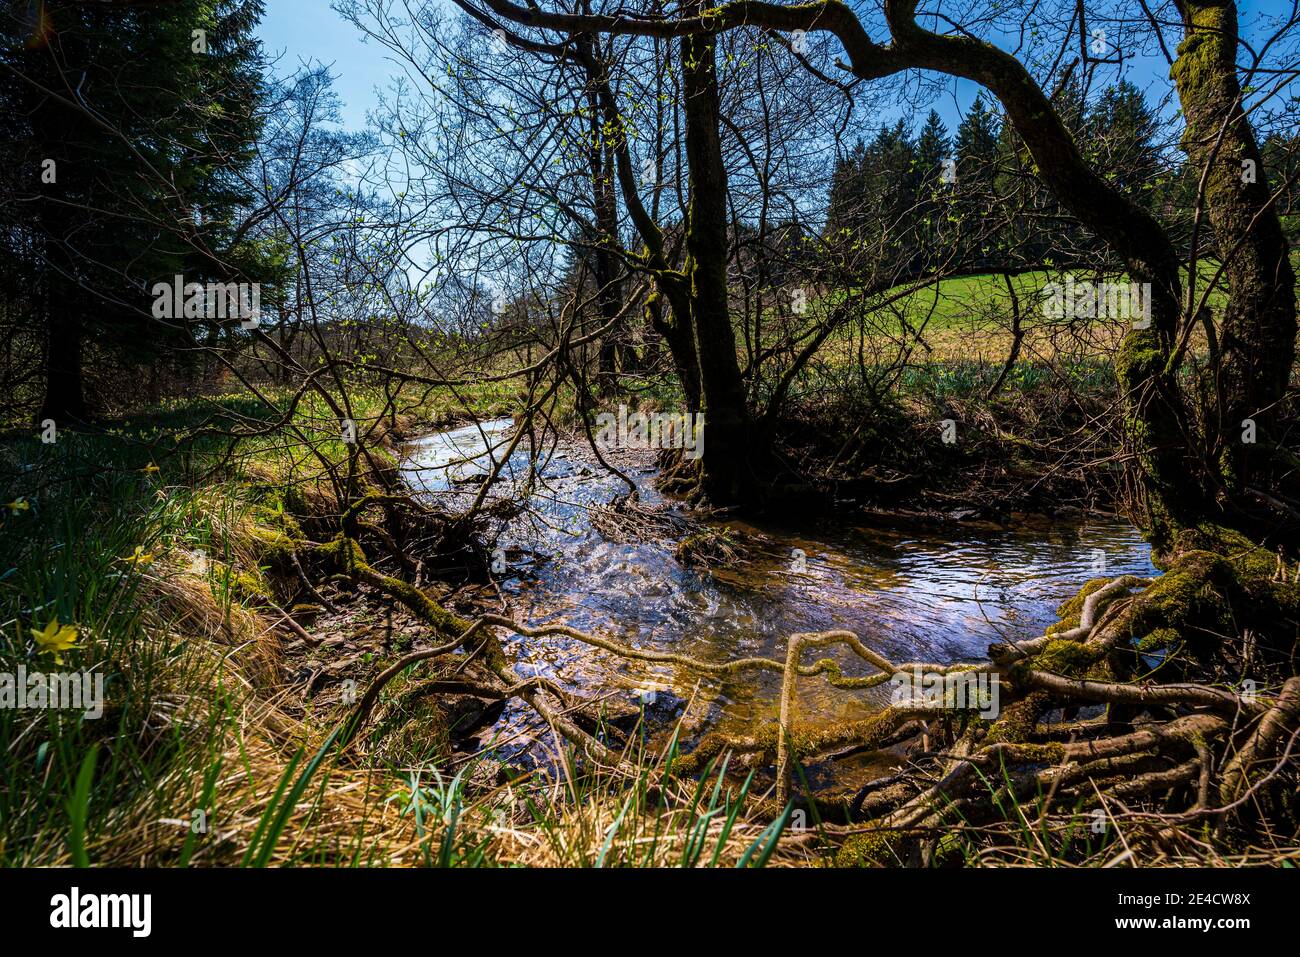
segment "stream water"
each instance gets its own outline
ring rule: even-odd
[[[709,571],[682,566],[671,543],[609,541],[591,523],[587,509],[627,490],[622,481],[561,450],[538,455],[540,481],[526,493],[531,509],[498,529],[509,567],[498,578],[512,615],[533,624],[561,622],[585,631],[604,633],[640,648],[670,649],[713,661],[761,654],[783,661],[787,636],[795,632],[847,628],[893,661],[983,661],[990,642],[1032,637],[1055,620],[1054,609],[1086,580],[1104,574],[1155,574],[1147,546],[1132,526],[1116,518],[1080,515],[1068,520],[1015,517],[1006,525],[937,522],[905,527],[843,516],[804,523],[719,521],[742,546],[745,561],[734,568]],[[683,669],[629,662],[563,638],[545,638],[516,648],[529,667],[592,694],[654,689],[657,704],[686,712],[686,733],[717,725],[738,727],[776,718],[779,678],[755,672],[723,681],[702,681]],[[466,503],[477,490],[492,455],[501,456],[513,423],[502,419],[433,434],[410,444],[403,468],[408,483],[451,508]],[[813,677],[799,685],[800,718],[811,722],[864,717],[888,701],[889,685],[868,691],[838,690]],[[504,466],[494,496],[519,495],[533,453],[522,446]],[[619,460],[647,504],[664,501],[654,490],[649,459]],[[868,673],[870,667],[846,651],[840,659],[847,673]]]

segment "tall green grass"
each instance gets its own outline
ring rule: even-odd
[[[97,721],[71,711],[0,709],[0,838],[6,863],[47,864],[64,860],[65,844],[50,837],[67,833],[70,857],[81,864],[92,859],[94,835],[114,826],[116,809],[146,800],[159,816],[174,817],[187,786],[170,774],[172,767],[223,734],[226,721],[200,730],[157,719],[169,690],[196,680],[203,662],[187,653],[184,636],[152,632],[139,591],[148,567],[132,561],[138,547],[146,554],[163,549],[169,541],[205,542],[203,526],[185,489],[163,489],[155,475],[132,469],[138,450],[130,447],[119,457],[108,454],[112,439],[68,436],[43,452],[46,461],[35,471],[46,484],[6,492],[6,502],[22,501],[26,508],[7,508],[0,529],[0,671],[15,673],[21,663],[30,671],[92,670],[104,674],[105,712]],[[30,634],[55,619],[77,629],[77,642],[62,665],[39,653]],[[213,689],[214,713],[220,714],[220,689]]]
[[[246,597],[234,583],[259,571],[242,565],[222,533],[255,508],[259,519],[292,503],[244,479],[249,469],[293,482],[320,471],[306,444],[336,463],[348,454],[323,403],[304,401],[291,428],[234,441],[222,433],[259,430],[274,414],[254,397],[230,397],[214,402],[178,403],[94,433],[64,432],[52,446],[22,434],[0,444],[0,671],[89,669],[105,675],[105,712],[97,721],[68,711],[0,709],[0,863],[7,865],[161,864],[511,866],[766,865],[776,859],[787,818],[750,820],[751,780],[731,781],[724,762],[694,783],[668,780],[676,743],[667,755],[648,753],[640,742],[621,770],[591,769],[565,748],[559,777],[518,776],[503,790],[471,785],[471,765],[368,766],[338,752],[336,716],[275,729],[262,721],[274,709],[275,683],[259,692],[244,675],[254,648],[210,640],[168,605],[166,584],[185,575],[194,601],[219,616],[231,616]],[[78,632],[62,666],[41,653],[31,636],[55,618]],[[183,567],[184,558],[201,549],[211,560],[206,579]],[[360,410],[372,415],[379,403],[361,397]]]
[[[70,711],[0,708],[0,861],[11,864],[95,863],[96,837],[152,820],[175,820],[178,833],[195,808],[209,808],[219,797],[216,781],[224,752],[241,731],[241,702],[216,663],[241,651],[217,647],[167,618],[167,611],[150,592],[148,579],[177,573],[163,557],[201,550],[215,559],[211,601],[218,612],[238,601],[228,574],[234,559],[214,534],[213,519],[231,523],[248,504],[238,477],[241,463],[255,460],[289,467],[304,458],[300,442],[278,432],[233,443],[223,432],[255,430],[274,413],[255,397],[236,397],[178,404],[93,432],[64,431],[48,446],[33,435],[11,436],[0,445],[0,671],[15,674],[20,663],[30,671],[92,671],[104,675],[105,712],[98,720]],[[77,629],[77,641],[61,665],[39,650],[30,634],[54,620]],[[341,458],[347,450],[327,436],[322,407],[307,402],[298,416],[297,427],[313,432],[325,454]],[[179,854],[179,863],[192,860],[197,842],[191,833]]]

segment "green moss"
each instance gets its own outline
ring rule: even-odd
[[[330,541],[312,547],[313,554],[326,562],[341,572],[347,572],[359,565],[367,564],[364,552],[356,541],[345,536],[340,535]]]
[[[1228,562],[1219,556],[1208,552],[1190,552],[1181,555],[1168,571],[1146,590],[1138,612],[1131,623],[1132,632],[1137,635],[1162,627],[1184,631],[1193,627],[1199,630],[1214,630],[1224,634],[1235,631],[1231,610],[1222,593],[1235,583],[1235,576]]]
[[[1237,635],[1248,627],[1264,639],[1261,644],[1289,654],[1300,613],[1300,582],[1277,580],[1278,555],[1255,544],[1242,533],[1210,523],[1180,528],[1170,538],[1171,547],[1161,561],[1166,571],[1121,611],[1113,626],[1138,639],[1137,648],[1146,653],[1178,647],[1204,663],[1218,653],[1223,636]],[[1053,641],[1027,665],[1075,677],[1103,677],[1110,660],[1104,657],[1092,662],[1080,646],[1064,641]],[[1067,620],[1049,630],[1052,635],[1073,625],[1082,607],[1082,599],[1097,586],[1092,582],[1058,609]]]
[[[234,597],[243,603],[264,604],[272,601],[272,588],[258,569],[245,570],[214,560],[209,565],[213,580],[220,586],[227,588]]]
[[[959,867],[965,864],[969,845],[967,840],[959,831],[950,831],[942,836],[936,844],[933,855],[933,863],[939,867]]]
[[[233,576],[231,580],[232,584],[239,595],[247,600],[258,602],[271,601],[270,590],[255,574],[247,572],[240,572]]]
[[[1092,579],[1085,583],[1077,594],[1064,602],[1056,609],[1057,616],[1062,620],[1049,627],[1045,633],[1049,635],[1070,630],[1079,626],[1085,600],[1093,593],[1106,585],[1111,580],[1105,577]]]
[[[276,490],[249,506],[248,515],[255,525],[271,529],[278,529],[291,538],[300,539],[305,537],[301,525],[291,512],[287,510],[282,495]]]
[[[1077,616],[1081,615],[1086,598],[1106,585],[1111,579],[1107,577],[1099,577],[1088,580],[1081,588],[1078,593],[1059,606],[1057,610],[1058,614],[1064,616]]]
[[[1082,678],[1087,676],[1101,656],[1080,642],[1067,639],[1058,639],[1049,642],[1033,659],[1033,667],[1068,677]]]
[[[851,837],[840,847],[835,856],[835,863],[837,867],[851,868],[897,866],[901,864],[900,853],[901,838],[897,833],[880,831],[868,831]]]
[[[1138,650],[1145,653],[1149,653],[1166,650],[1177,646],[1180,641],[1179,633],[1175,629],[1169,628],[1158,628],[1153,630],[1138,641],[1137,646]]]
[[[1046,704],[1046,695],[1040,691],[1035,691],[1025,698],[1002,709],[1000,716],[991,724],[985,743],[1017,743],[1024,742],[1035,728],[1038,718]],[[1016,670],[1012,670],[1013,679]]]
[[[1270,581],[1276,573],[1278,559],[1275,553],[1259,546],[1242,533],[1232,529],[1210,523],[1203,523],[1193,528],[1184,529],[1177,538],[1178,549],[1185,553],[1203,551],[1220,556],[1230,564],[1240,584],[1244,586],[1253,581]]]
[[[1047,765],[1060,764],[1064,762],[1066,758],[1065,745],[1059,741],[1040,744],[1020,744],[1011,749],[1016,763],[1035,763]]]
[[[259,563],[279,568],[291,567],[293,555],[300,548],[300,540],[296,540],[285,533],[267,525],[253,524],[248,528],[248,533],[255,547]]]

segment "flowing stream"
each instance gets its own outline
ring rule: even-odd
[[[804,523],[718,521],[742,547],[743,564],[713,571],[684,567],[674,556],[674,543],[610,542],[591,523],[586,509],[626,491],[625,483],[563,449],[538,453],[540,482],[523,491],[532,452],[522,444],[504,468],[494,496],[528,495],[529,511],[504,523],[498,540],[509,566],[497,577],[515,618],[534,624],[557,622],[616,638],[637,647],[674,650],[694,657],[721,661],[759,655],[784,660],[787,636],[796,632],[848,629],[893,661],[981,661],[992,641],[1033,637],[1055,620],[1054,609],[1091,577],[1155,573],[1147,546],[1132,525],[1111,517],[1079,515],[1065,521],[1015,516],[1006,526],[951,521],[902,526],[843,515]],[[686,734],[721,725],[733,730],[776,718],[779,677],[757,672],[703,682],[685,669],[625,660],[564,638],[529,640],[517,649],[533,669],[590,694],[614,693],[627,699],[653,689],[655,706],[684,714]],[[403,468],[408,483],[450,508],[471,501],[494,455],[502,455],[513,423],[501,419],[432,434],[410,444]],[[800,719],[812,722],[862,718],[889,701],[889,684],[868,691],[835,689],[816,677],[800,682]],[[636,482],[643,502],[663,502],[652,486],[653,469],[646,457],[619,464]],[[846,651],[833,653],[847,673],[868,674],[871,667]],[[528,720],[521,710],[506,715],[522,727]]]

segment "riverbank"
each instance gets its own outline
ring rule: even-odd
[[[303,402],[287,427],[247,400],[175,412],[95,434],[68,435],[51,449],[31,439],[5,446],[13,497],[3,514],[5,661],[103,673],[107,692],[103,718],[0,710],[0,742],[6,749],[4,859],[12,863],[181,864],[806,864],[834,857],[855,828],[833,824],[866,798],[866,781],[882,780],[882,801],[895,793],[889,777],[933,747],[883,732],[870,690],[837,687],[861,665],[831,649],[835,670],[798,683],[800,791],[839,795],[826,805],[778,805],[770,746],[785,637],[812,627],[849,625],[893,660],[984,661],[988,633],[1006,639],[1009,620],[986,615],[1000,603],[1016,607],[1017,580],[985,575],[989,566],[1058,567],[1057,593],[1033,596],[1043,610],[1018,622],[1026,636],[1056,617],[1050,608],[1084,579],[1139,581],[1092,530],[1028,540],[987,524],[945,520],[930,544],[915,524],[886,536],[876,522],[810,531],[692,515],[732,541],[740,562],[699,566],[679,554],[680,541],[609,540],[590,516],[606,499],[570,493],[608,481],[573,446],[561,445],[565,477],[550,475],[550,496],[586,524],[568,531],[581,550],[548,555],[505,541],[505,570],[492,572],[494,537],[522,514],[490,504],[469,535],[436,496],[420,504],[393,487],[417,412],[394,416],[379,397],[352,396],[365,452],[339,439],[325,407]],[[488,613],[538,625],[529,639],[503,626],[498,652],[448,641],[447,621],[467,622]],[[946,621],[965,622],[971,645],[915,644]],[[485,652],[510,661],[514,688],[476,676]],[[450,544],[476,555],[477,571],[449,571],[433,561]],[[859,842],[842,862],[890,863],[892,850]],[[617,460],[650,495],[652,464],[630,453]],[[754,673],[710,678],[708,671],[747,655],[762,664]],[[540,721],[525,700],[529,686],[545,687],[556,702]],[[610,647],[601,649],[555,629],[561,620],[585,625]],[[999,833],[1007,860],[1015,859],[1014,806]],[[379,688],[363,729],[348,728],[369,690]],[[1087,858],[1104,850],[1066,840],[1059,853]],[[1081,616],[1073,596],[1059,610],[1070,628]],[[803,572],[790,567],[796,541],[806,542]],[[653,657],[690,651],[689,669]],[[475,494],[470,481],[447,485],[456,495]],[[43,640],[71,629],[57,651]]]
[[[568,744],[558,744],[557,776],[508,774],[486,755],[449,749],[473,718],[490,712],[474,694],[435,693],[422,669],[411,668],[389,684],[365,736],[340,746],[342,724],[377,673],[432,639],[428,623],[367,584],[295,570],[284,542],[328,542],[346,516],[335,482],[360,459],[332,428],[329,410],[309,400],[299,403],[287,428],[257,402],[233,399],[190,405],[93,433],[65,433],[52,448],[28,437],[4,444],[5,482],[11,496],[0,518],[3,671],[26,666],[103,674],[106,700],[99,719],[55,710],[0,709],[0,745],[7,755],[0,787],[0,857],[9,865],[405,865],[762,864],[808,860],[804,848],[777,846],[773,821],[736,808],[736,786],[721,780],[712,800],[696,801],[693,782],[661,780],[666,755],[642,749],[627,722],[622,762],[616,771],[581,766]],[[380,396],[349,395],[370,464],[351,474],[370,483],[394,466],[392,418]],[[468,611],[482,601],[430,575],[422,593]],[[609,708],[573,719],[596,732]]]

